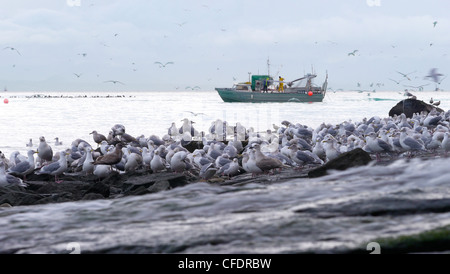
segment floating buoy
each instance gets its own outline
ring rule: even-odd
[[[312,90],[311,92],[310,90],[308,93],[309,96],[312,96],[313,94]]]
[[[6,97],[4,100],[5,105],[6,104],[10,103],[9,102],[9,101]]]

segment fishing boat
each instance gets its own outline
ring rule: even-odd
[[[288,102],[322,102],[327,90],[327,84],[328,74],[321,87],[313,84],[313,79],[318,76],[315,74],[309,73],[304,76],[293,81],[275,80],[270,75],[253,75],[249,74],[249,81],[235,84],[230,88],[215,88],[215,89],[224,102]]]

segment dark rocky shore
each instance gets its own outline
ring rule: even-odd
[[[55,183],[52,176],[32,174],[27,180],[28,187],[13,186],[9,187],[0,187],[0,207],[4,207],[66,202],[84,200],[107,199],[113,199],[127,196],[148,194],[172,189],[194,183],[205,181],[201,179],[199,175],[192,172],[176,173],[169,171],[154,174],[149,170],[141,170],[127,173],[112,172],[107,178],[99,180],[93,175],[89,176],[65,175],[60,176],[63,182]],[[307,179],[326,175],[328,170],[344,170],[351,167],[366,165],[375,160],[365,151],[359,148],[343,154],[338,158],[321,166],[312,166],[299,169],[288,167],[270,174],[262,174],[254,176],[242,170],[242,174],[231,178],[225,177],[216,177],[206,181],[211,184],[224,185],[242,185],[251,183],[266,184],[278,183],[297,178]],[[385,158],[379,162],[375,162],[376,165],[388,165],[398,158]],[[435,154],[420,154],[423,159],[433,158]]]

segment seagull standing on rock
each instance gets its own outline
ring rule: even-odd
[[[23,176],[24,180],[26,180],[26,176],[29,174],[33,173],[33,172],[35,168],[34,155],[37,152],[33,150],[29,150],[27,154],[28,156],[27,160],[18,163],[14,166],[10,168],[8,173],[15,176]]]
[[[16,185],[23,187],[24,187],[28,186],[23,182],[23,180],[12,175],[8,174],[5,173],[5,165],[3,161],[0,161],[0,186],[4,186],[8,187]]]
[[[53,157],[53,153],[52,149],[47,143],[44,136],[42,136],[39,138],[40,142],[37,151],[39,158],[43,161],[51,162]]]
[[[67,164],[67,157],[66,159],[67,152],[63,151],[59,152],[60,157],[61,158],[57,161],[42,167],[36,174],[40,175],[43,174],[54,175],[55,177],[55,183],[59,183],[63,181],[62,180],[58,180],[58,175],[60,175],[66,171],[68,167]]]

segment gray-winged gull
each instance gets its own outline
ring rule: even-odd
[[[30,150],[26,153],[28,157],[26,161],[19,162],[19,163],[9,169],[9,174],[16,176],[23,176],[24,180],[26,180],[26,176],[29,174],[33,173],[33,172],[35,168],[34,153],[36,153],[36,151],[32,150]]]
[[[324,144],[322,145],[325,151],[327,161],[330,161],[336,158],[341,154],[334,146],[335,139],[329,135],[327,135],[322,142]]]
[[[83,163],[82,167],[82,171],[86,174],[93,174],[94,170],[93,159],[92,152],[92,148],[90,147],[86,147],[85,149],[86,157]]]
[[[403,149],[411,152],[414,151],[425,150],[424,145],[422,144],[418,141],[411,137],[407,135],[407,128],[403,127],[400,132],[400,143]]]
[[[366,135],[366,145],[370,152],[375,153],[378,161],[380,160],[380,155],[378,154],[385,152],[392,152],[393,150],[392,146],[391,145],[380,138],[379,139],[377,135],[375,132],[371,132],[367,137]]]
[[[142,156],[138,154],[133,152],[127,158],[127,160],[125,164],[125,171],[133,171],[137,170],[140,165],[141,165],[143,161]]]
[[[213,163],[209,163],[209,164],[204,165],[200,170],[199,174],[202,179],[204,180],[208,180],[214,176],[217,172],[217,167],[216,169]]]
[[[4,162],[0,161],[0,186],[5,186],[7,187],[17,185],[22,187],[26,187],[27,186],[21,179],[9,174],[6,174],[5,171]]]
[[[166,168],[164,161],[161,157],[160,154],[160,150],[155,150],[154,153],[153,157],[150,163],[150,168],[152,169],[153,173],[157,173],[157,172],[165,170]]]
[[[238,175],[239,173],[240,165],[239,167],[238,159],[234,157],[233,161],[223,166],[217,173],[223,175],[230,177],[232,177]]]
[[[444,150],[445,155],[447,156],[447,154],[450,149],[450,145],[449,132],[445,132],[444,134],[444,138],[442,142],[442,147]]]
[[[67,159],[66,157],[67,153],[66,151],[62,151],[60,152],[59,153],[60,157],[58,161],[54,162],[42,167],[36,174],[40,175],[43,174],[54,175],[55,177],[55,183],[59,183],[63,181],[58,180],[57,176],[63,173],[67,170]]]
[[[95,165],[94,168],[93,174],[99,178],[104,178],[111,174],[111,166],[107,165],[106,165],[98,164],[100,165]]]

